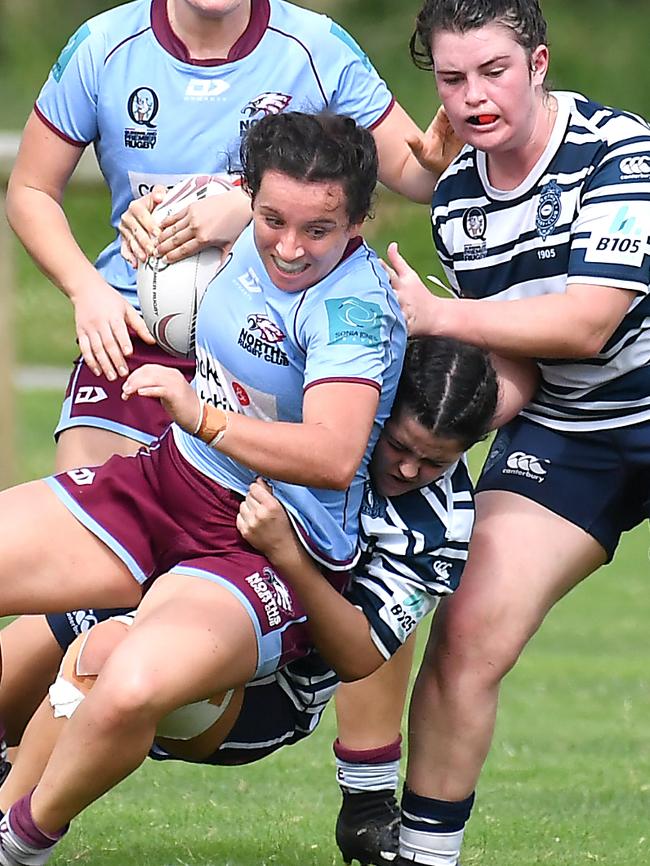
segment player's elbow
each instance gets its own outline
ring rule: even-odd
[[[360,461],[340,459],[340,454],[338,459],[321,463],[320,468],[320,483],[318,486],[328,489],[339,491],[344,491],[348,489],[355,477]]]
[[[591,328],[585,328],[581,336],[571,343],[571,351],[566,356],[578,359],[592,358],[600,354],[607,343],[611,335],[611,329],[603,325],[594,324]]]

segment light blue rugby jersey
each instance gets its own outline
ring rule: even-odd
[[[395,653],[425,616],[436,607],[441,597],[450,594],[458,587],[468,554],[469,543],[475,517],[473,487],[464,457],[433,484],[397,497],[385,498],[375,493],[370,482],[366,482],[360,520],[360,538],[362,557],[355,567],[350,585],[344,595],[361,610],[369,620],[372,641],[385,659]],[[318,654],[314,652],[276,672],[274,676],[297,708],[309,714],[320,714],[340,681]],[[315,722],[305,728],[311,730]]]
[[[37,100],[35,112],[60,137],[80,147],[92,143],[111,194],[111,224],[115,228],[132,199],[147,193],[156,184],[170,186],[193,174],[217,174],[237,170],[241,135],[250,124],[266,114],[288,110],[317,111],[324,108],[350,116],[368,129],[380,123],[394,103],[391,94],[355,41],[330,18],[279,0],[253,0],[250,24],[225,60],[192,60],[169,26],[165,0],[138,0],[109,10],[83,24],[65,46]],[[96,264],[105,279],[137,306],[134,269],[120,256],[118,236],[98,257]]]
[[[197,320],[195,389],[211,404],[265,420],[301,422],[304,390],[326,381],[365,381],[380,393],[377,415],[365,456],[348,491],[319,490],[273,481],[273,491],[302,528],[312,554],[331,567],[348,567],[356,557],[359,512],[369,456],[391,408],[401,370],[406,339],[405,324],[396,299],[375,253],[359,238],[352,241],[342,262],[321,281],[303,292],[284,292],[271,283],[254,243],[254,230],[251,224],[238,239],[224,265],[207,289]],[[175,440],[186,459],[203,473],[243,495],[257,474],[174,426]]]
[[[650,332],[645,321],[650,314],[650,128],[642,118],[594,103],[577,93],[557,92],[558,115],[548,147],[523,184],[511,191],[496,190],[488,181],[485,155],[467,146],[442,177],[432,200],[433,238],[453,290],[462,297],[503,300],[565,292],[567,284],[608,285],[633,291],[636,295],[625,318],[599,354],[591,359],[539,359],[542,382],[539,392],[522,414],[543,425],[564,431],[593,431],[650,420]]]

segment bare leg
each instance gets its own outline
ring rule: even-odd
[[[336,709],[338,736],[341,743],[350,749],[359,750],[375,749],[393,742],[399,738],[404,705],[415,645],[413,634],[393,657],[372,674],[360,681],[341,684],[336,693]]]
[[[395,794],[398,778],[401,749],[400,728],[413,655],[415,634],[389,661],[368,677],[358,682],[341,685],[337,691],[336,704],[339,737],[334,745],[337,762],[337,775],[342,793],[342,802],[336,824],[335,839],[345,861],[355,860],[389,865],[397,853],[399,841],[399,807]]]
[[[552,606],[573,587],[605,561],[605,553],[598,543],[582,530],[528,499],[504,492],[484,492],[477,497],[477,520],[470,547],[470,556],[458,591],[441,605],[433,623],[425,658],[417,678],[410,709],[407,787],[413,794],[453,804],[468,800],[474,789],[490,746],[494,728],[500,684]],[[409,833],[408,822],[404,820],[401,838],[402,853]],[[456,863],[457,854],[452,853],[443,862]]]
[[[51,706],[50,697],[46,697],[32,717],[26,729],[21,746],[8,777],[0,788],[0,810],[5,813],[12,804],[31,791],[38,783],[68,719],[62,715],[56,718]],[[103,666],[127,635],[129,626],[115,619],[96,625],[89,634],[78,637],[67,650],[60,670],[64,681],[86,697],[92,689]],[[242,705],[244,689],[237,689],[224,712],[208,729],[189,739],[156,738],[156,742],[173,755],[197,762],[213,754],[222,743],[236,720]],[[222,694],[214,702],[219,704],[226,694]]]
[[[45,698],[32,717],[25,731],[23,741],[14,761],[10,772],[0,789],[0,809],[4,814],[13,803],[33,789],[38,782],[67,720],[63,718],[55,719],[47,698]]]
[[[31,804],[33,818],[42,831],[54,833],[88,805],[124,778],[143,761],[153,740],[158,721],[176,707],[209,697],[218,692],[245,684],[253,674],[258,660],[254,629],[247,613],[234,596],[224,588],[198,578],[171,575],[159,579],[144,600],[135,623],[127,637],[112,655],[101,672],[91,693],[81,705],[66,727],[34,793]]]
[[[21,616],[0,631],[3,667],[0,694],[0,718],[6,721],[8,743],[14,745],[20,742],[25,727],[45,696],[49,686],[55,679],[63,653],[44,616]]]
[[[44,481],[36,481],[0,492],[0,614],[55,612],[90,606],[103,607],[136,606],[141,596],[140,588],[126,567],[108,547],[84,527],[60,502]]]
[[[140,443],[113,432],[99,428],[85,427],[76,427],[63,431],[59,436],[55,460],[55,471],[58,473],[85,466],[100,466],[116,453],[125,456],[133,455],[142,447]]]

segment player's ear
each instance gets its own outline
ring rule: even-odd
[[[549,51],[547,45],[540,45],[532,51],[530,58],[530,62],[531,80],[534,85],[542,85],[545,79],[548,70],[549,62]]]

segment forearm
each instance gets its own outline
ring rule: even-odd
[[[599,352],[609,336],[609,328],[600,328],[586,319],[584,305],[567,293],[504,301],[434,299],[428,317],[428,332],[438,336],[452,336],[496,353],[521,358],[580,358],[589,357]]]
[[[270,558],[295,590],[308,615],[310,631],[315,646],[326,661],[335,670],[342,681],[351,681],[361,679],[373,672],[385,661],[372,641],[368,620],[362,612],[333,588],[304,549],[295,541],[295,549],[291,549],[292,545],[285,545],[280,553]]]
[[[18,187],[10,185],[7,197],[7,217],[12,228],[36,264],[51,281],[70,299],[91,280],[97,278],[97,271],[81,250],[73,236],[65,214],[59,203],[46,193],[30,187]]]
[[[382,163],[380,159],[380,175],[385,186],[402,195],[414,202],[429,205],[439,176],[423,168],[410,150],[403,154],[403,161],[397,163],[393,162],[390,167],[382,170]]]
[[[349,486],[359,465],[362,455],[352,451],[343,430],[334,431],[319,424],[276,422],[268,422],[235,413],[228,412],[224,436],[216,446],[222,453],[259,474],[276,480],[313,487],[344,491]]]

